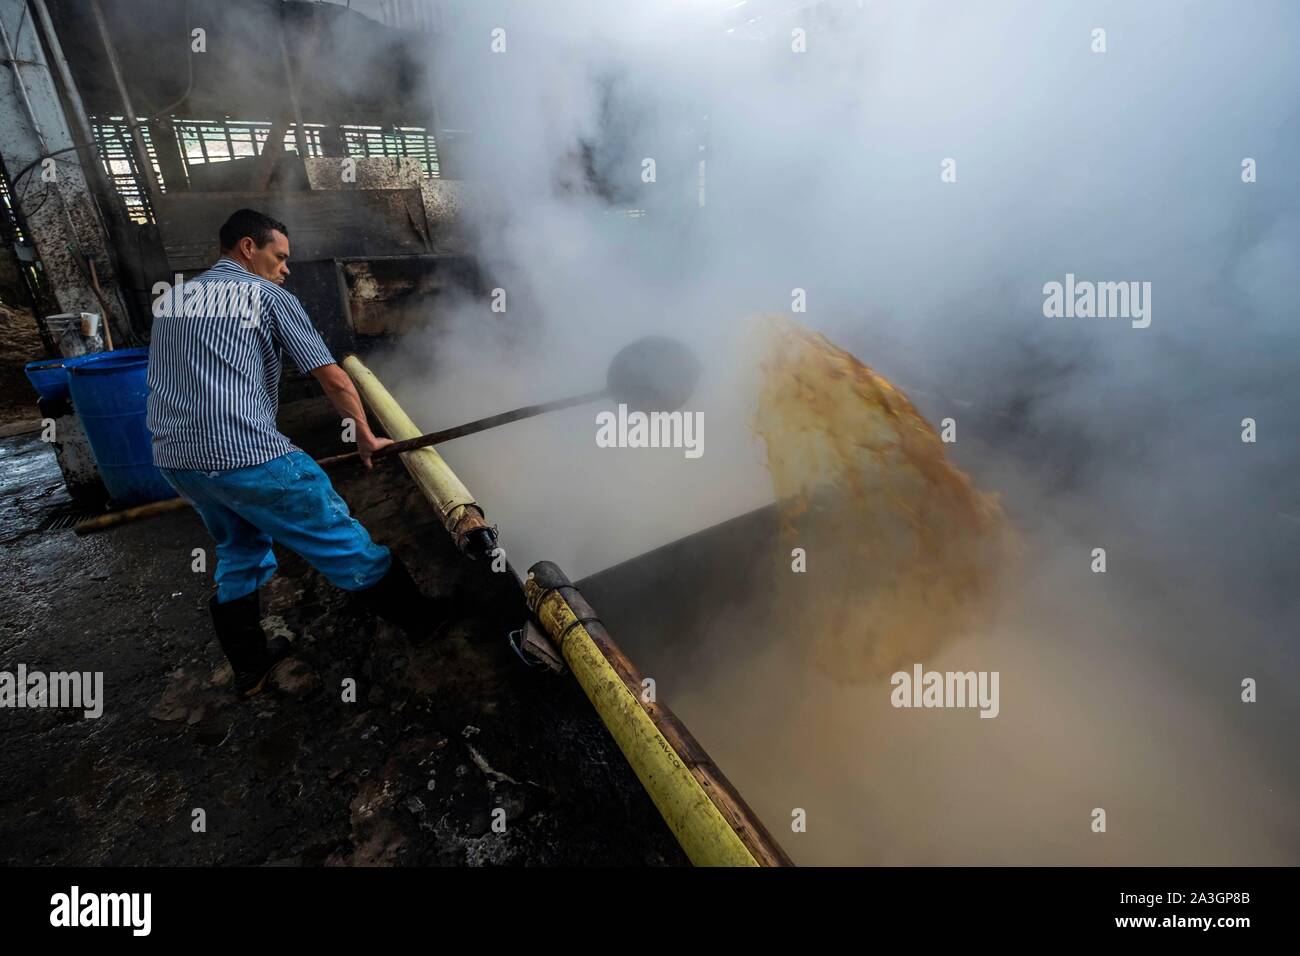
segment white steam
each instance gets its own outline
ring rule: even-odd
[[[546,557],[577,579],[771,501],[759,445],[748,430],[755,394],[745,316],[790,309],[792,289],[806,290],[808,313],[795,316],[913,392],[930,419],[958,418],[956,459],[1003,500],[1037,550],[1028,599],[1004,632],[953,647],[946,658],[1003,672],[1001,716],[952,725],[889,709],[887,683],[831,688],[802,662],[796,635],[766,635],[763,653],[746,654],[703,609],[698,639],[731,649],[708,666],[671,671],[652,639],[627,622],[629,651],[801,862],[1296,862],[1299,843],[1289,814],[1300,786],[1290,732],[1297,717],[1293,673],[1300,498],[1295,490],[1298,326],[1292,290],[1300,238],[1300,191],[1295,188],[1300,78],[1293,66],[1300,12],[1293,4],[845,2],[449,3],[443,33],[431,49],[450,164],[485,197],[473,209],[481,264],[509,299],[504,315],[477,301],[438,311],[377,368],[427,430],[601,386],[610,356],[647,333],[679,336],[705,361],[706,380],[688,408],[705,412],[705,452],[597,449],[594,405],[446,445],[443,453],[484,505],[517,568]],[[1152,282],[1152,326],[1141,330],[1120,319],[1044,319],[1042,286],[1070,274],[1089,280]],[[789,806],[819,807],[806,838],[788,833]],[[1087,830],[1093,806],[1118,807],[1104,838]],[[1111,551],[1107,577],[1087,573],[1087,554],[1100,543]],[[1261,679],[1260,703],[1240,703],[1239,681]],[[1240,442],[1244,417],[1258,420],[1259,442]],[[1256,159],[1258,182],[1242,183],[1241,162]],[[1106,30],[1106,53],[1092,52],[1094,28]],[[642,182],[645,158],[655,159],[657,182]],[[805,30],[806,53],[791,50],[794,29]],[[940,180],[947,158],[956,160],[956,182]]]

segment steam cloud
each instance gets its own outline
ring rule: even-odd
[[[472,207],[481,264],[509,297],[505,315],[472,301],[434,315],[377,366],[425,429],[598,387],[617,348],[646,333],[679,336],[706,361],[706,379],[691,406],[707,419],[707,454],[693,461],[670,449],[597,449],[593,408],[577,409],[455,442],[443,451],[497,523],[516,567],[551,558],[577,579],[773,500],[752,422],[756,362],[743,319],[759,311],[789,311],[792,288],[807,290],[806,323],[904,387],[931,421],[957,419],[956,460],[1001,500],[1034,552],[996,628],[961,637],[923,662],[928,668],[1001,671],[1001,716],[891,710],[888,682],[837,682],[811,663],[798,628],[776,629],[757,588],[749,606],[717,614],[701,599],[697,654],[669,653],[653,626],[654,607],[609,627],[800,863],[1292,863],[1300,859],[1294,682],[1300,504],[1295,487],[1298,330],[1292,288],[1300,241],[1296,45],[1300,12],[1293,4],[785,2],[479,3],[449,4],[433,58],[443,125],[460,131],[446,149],[481,197]],[[1043,285],[1070,273],[1087,280],[1151,282],[1154,321],[1043,317]],[[789,833],[791,808],[808,809],[808,833]],[[1240,702],[1241,678],[1259,680],[1259,703]],[[1091,548],[1108,549],[1107,574],[1089,571]],[[1107,808],[1108,833],[1089,832],[1092,808]],[[1258,421],[1257,443],[1239,440],[1244,417]],[[807,53],[791,52],[792,28],[807,30]],[[1243,158],[1258,161],[1258,182],[1241,182]],[[1091,52],[1091,30],[1106,29],[1107,52]],[[656,159],[657,182],[641,182],[644,158]],[[940,181],[944,159],[956,159],[957,182]],[[506,52],[491,52],[493,29],[505,29]]]

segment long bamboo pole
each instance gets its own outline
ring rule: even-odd
[[[543,561],[533,565],[524,584],[525,597],[531,610],[576,677],[684,849],[697,865],[792,866],[791,860],[697,740],[666,705],[646,697],[640,673],[614,641],[590,605],[556,565]],[[661,739],[692,781],[682,780],[676,763],[671,766],[671,780],[666,784],[661,763],[646,760],[644,747],[635,746],[639,741],[653,740],[652,754]],[[701,794],[711,803],[708,809],[697,801]]]
[[[559,590],[541,587],[542,580],[533,574],[525,586],[525,597],[548,633],[560,636],[556,643],[594,708],[690,860],[697,865],[756,866],[760,863],[717,804],[730,802],[706,791],[691,766],[712,763],[700,749],[688,757],[678,753],[608,659]],[[441,515],[449,531],[463,526],[468,517],[482,522],[482,512],[470,493],[433,448],[423,447],[400,456],[421,490]],[[422,432],[357,356],[349,356],[341,363],[388,434],[397,441],[417,438]],[[777,846],[762,862],[788,862]]]
[[[401,460],[421,490],[438,512],[446,529],[463,552],[467,552],[476,541],[495,540],[495,533],[487,526],[483,512],[465,486],[433,447],[423,447],[401,455]],[[382,384],[356,355],[347,355],[341,364],[351,377],[362,397],[389,436],[396,441],[415,439],[423,434]]]

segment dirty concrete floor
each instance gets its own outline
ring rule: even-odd
[[[190,509],[89,536],[34,529],[67,499],[51,451],[35,434],[0,439],[0,589],[0,671],[103,671],[105,704],[99,719],[62,709],[0,709],[0,861],[5,864],[242,865],[683,864],[684,857],[571,676],[553,677],[527,670],[506,644],[505,635],[526,613],[513,583],[460,557],[400,464],[389,462],[366,477],[357,465],[334,469],[336,487],[374,537],[402,555],[427,594],[465,594],[472,603],[447,636],[433,646],[418,647],[333,587],[296,555],[277,547],[280,569],[263,594],[263,626],[294,638],[295,655],[276,670],[274,692],[237,704],[206,610],[212,583],[211,540]],[[287,404],[280,426],[312,455],[338,451],[336,418],[321,399]],[[207,571],[192,571],[194,548],[208,551]],[[356,703],[342,701],[345,678],[356,680]],[[504,810],[505,832],[492,828],[496,808]],[[195,832],[199,809],[207,832]]]

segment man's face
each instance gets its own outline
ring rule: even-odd
[[[240,240],[241,251],[247,260],[246,266],[251,273],[281,285],[290,273],[287,264],[290,250],[287,237],[278,230],[272,230],[268,241],[259,249],[249,236]]]

